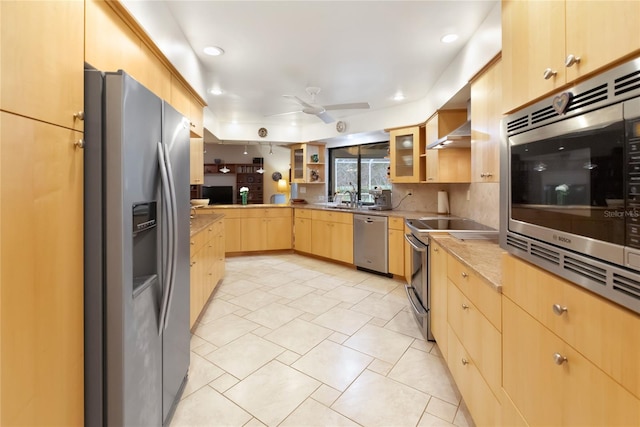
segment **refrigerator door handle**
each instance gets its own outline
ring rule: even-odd
[[[164,329],[165,314],[167,309],[170,278],[172,271],[172,267],[170,259],[172,259],[173,241],[172,214],[173,214],[170,197],[168,172],[166,166],[164,148],[161,142],[158,142],[158,160],[161,179],[161,189],[163,205],[166,216],[167,229],[168,251],[166,258],[162,260],[165,269],[163,277],[163,293],[159,316],[159,328],[158,332],[161,336]]]
[[[177,205],[174,178],[170,158],[165,146],[165,160],[169,184],[170,203],[172,208],[171,225],[173,239],[171,243],[170,264],[171,262],[171,274],[169,278],[169,287],[167,301],[164,316],[164,327],[166,328],[168,321],[171,306],[174,292],[177,261],[177,232],[178,228],[177,209]]]

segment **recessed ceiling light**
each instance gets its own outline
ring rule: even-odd
[[[445,35],[441,38],[441,42],[446,43],[451,43],[457,40],[458,39],[458,35],[456,34],[449,34]]]
[[[394,97],[393,99],[396,101],[400,101],[405,99],[405,96],[401,93],[397,93]]]
[[[223,92],[222,90],[218,88],[213,88],[215,89],[210,89],[209,92],[210,94],[215,95],[217,96],[222,94]]]
[[[224,50],[222,48],[214,46],[204,47],[204,53],[211,56],[219,56],[224,54]]]

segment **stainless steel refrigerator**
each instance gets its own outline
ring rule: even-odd
[[[174,109],[123,71],[103,73],[95,70],[85,70],[85,424],[89,426],[158,426],[168,423],[186,381],[189,364],[189,128],[188,121]]]

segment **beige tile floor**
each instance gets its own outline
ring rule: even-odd
[[[191,341],[191,362],[188,381],[171,423],[172,427],[185,426],[465,426],[474,425],[435,344],[423,340],[411,315],[401,282],[311,258],[293,254],[279,254],[228,258],[227,271],[195,329]]]

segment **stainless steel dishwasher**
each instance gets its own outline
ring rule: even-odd
[[[389,276],[388,269],[388,243],[387,216],[366,215],[354,214],[354,263],[358,269],[368,271],[379,273]]]

